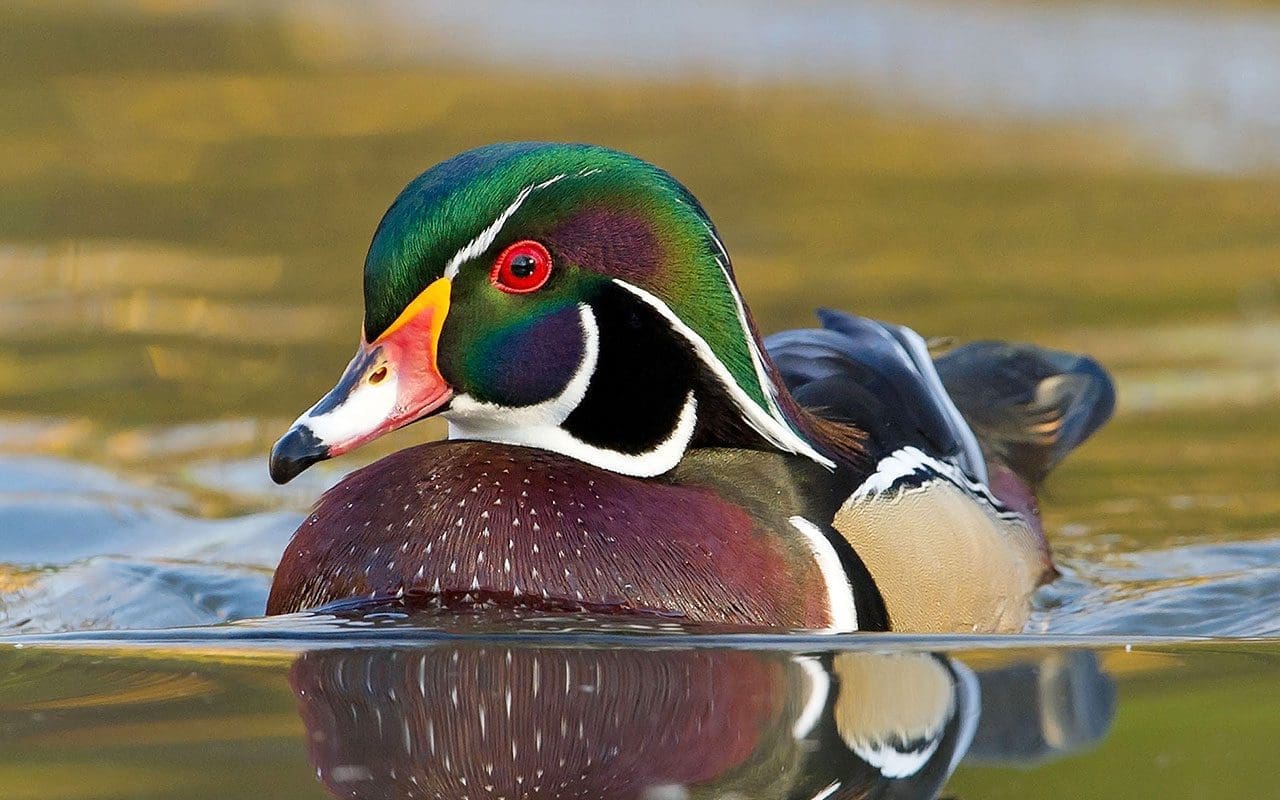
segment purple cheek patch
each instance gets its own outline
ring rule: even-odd
[[[509,327],[497,332],[480,345],[471,361],[475,385],[482,388],[485,396],[480,399],[508,406],[521,406],[534,404],[553,398],[563,390],[577,369],[583,355],[584,345],[580,312],[575,304]]]
[[[661,264],[659,243],[653,232],[651,221],[635,213],[606,208],[597,207],[585,210],[569,218],[552,230],[546,239],[553,253],[569,263],[631,282],[644,283],[655,275]]]

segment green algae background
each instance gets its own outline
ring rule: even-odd
[[[0,363],[0,402],[6,410],[87,411],[78,390],[113,394],[91,414],[110,424],[248,414],[291,416],[326,385],[359,336],[359,272],[372,230],[391,199],[411,177],[442,158],[484,142],[520,139],[586,140],[633,151],[666,167],[693,188],[722,228],[747,298],[766,329],[812,324],[811,308],[822,303],[903,322],[934,336],[1024,338],[1126,353],[1122,332],[1275,317],[1280,308],[1280,178],[1180,174],[1160,169],[1116,132],[1089,124],[1036,126],[887,114],[843,91],[766,82],[748,87],[702,82],[486,71],[460,63],[333,63],[323,59],[324,33],[290,19],[111,13],[93,4],[53,12],[20,4],[1,11],[7,65],[0,88],[9,110],[0,126],[0,235],[27,256],[25,275],[6,270],[6,295],[55,286],[87,296],[83,309],[6,325],[6,340],[25,345]],[[103,267],[139,254],[171,267],[160,274]],[[1183,364],[1177,351],[1155,356]]]

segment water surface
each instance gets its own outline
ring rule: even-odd
[[[448,636],[394,623],[336,631],[332,620],[297,618],[286,632],[190,629],[180,636],[105,636],[0,652],[5,677],[0,686],[0,775],[13,797],[595,797],[626,798],[932,796],[977,797],[1173,797],[1274,796],[1270,738],[1276,713],[1277,654],[1273,643],[1080,640],[1074,647],[1035,638],[808,637],[674,632],[583,633],[583,626]]]

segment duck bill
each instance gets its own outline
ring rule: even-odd
[[[360,347],[334,388],[294,422],[290,429],[272,447],[269,472],[276,483],[285,484],[316,462],[342,455],[384,434],[434,414],[446,407],[454,391],[437,369],[437,344],[449,304],[451,282],[443,277],[426,288],[373,343],[363,336]]]

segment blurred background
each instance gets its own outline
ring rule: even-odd
[[[258,614],[279,550],[317,492],[358,463],[339,459],[280,489],[265,476],[268,444],[335,380],[359,339],[363,253],[384,210],[408,179],[446,156],[488,142],[517,139],[585,140],[633,152],[670,170],[705,203],[728,245],[746,297],[765,330],[813,324],[812,308],[825,304],[913,326],[927,336],[1019,339],[1095,354],[1120,380],[1119,417],[1051,480],[1044,502],[1048,531],[1068,576],[1043,598],[1039,630],[1264,633],[1280,629],[1280,614],[1259,601],[1280,584],[1280,61],[1280,9],[1268,3],[768,2],[238,2],[169,1],[32,3],[14,0],[0,9],[0,632],[194,623]],[[364,459],[440,432],[427,424],[396,434]]]

